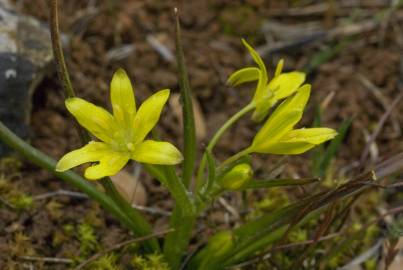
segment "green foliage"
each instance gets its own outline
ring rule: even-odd
[[[27,210],[33,207],[33,198],[30,196],[26,194],[20,194],[16,196],[12,196],[14,197],[10,198],[10,202],[16,209],[21,210]]]
[[[88,256],[95,251],[98,250],[99,246],[95,232],[92,226],[88,224],[84,223],[83,223],[79,225],[78,224],[77,239],[79,240],[80,244],[80,257],[84,258]]]
[[[131,261],[131,263],[136,270],[170,270],[169,266],[168,265],[161,254],[148,254],[144,256],[136,255],[135,255]]]
[[[116,255],[112,254],[108,254],[101,257],[90,264],[87,268],[88,270],[92,269],[103,270],[117,270],[121,269],[117,264],[117,259]]]

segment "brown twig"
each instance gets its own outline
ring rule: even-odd
[[[74,260],[66,258],[48,257],[39,257],[25,256],[21,256],[17,258],[28,261],[38,261],[47,263],[51,263],[70,264],[74,263]]]
[[[371,146],[375,141],[381,130],[394,109],[403,97],[403,91],[400,91],[399,95],[396,97],[392,103],[385,112],[380,119],[376,128],[370,137],[361,156],[360,161],[361,167],[363,167],[369,153],[370,148]]]
[[[173,229],[170,229],[158,232],[146,236],[140,237],[122,242],[111,247],[107,249],[95,254],[88,259],[83,262],[74,269],[74,270],[78,270],[82,269],[87,265],[92,262],[108,253],[109,253],[115,250],[123,248],[125,246],[135,243],[140,242],[156,237],[164,235],[173,231],[175,230]]]

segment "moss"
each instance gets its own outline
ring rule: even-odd
[[[94,230],[92,226],[86,223],[81,223],[83,224],[78,225],[77,238],[80,243],[80,257],[87,257],[91,254],[99,249],[99,244]]]
[[[136,255],[134,256],[131,262],[135,269],[142,270],[169,270],[168,264],[165,261],[162,255],[160,254],[149,254],[144,256]]]
[[[117,258],[115,254],[109,254],[101,257],[89,265],[86,269],[108,270],[117,270],[121,269],[117,264]]]
[[[30,195],[25,194],[21,193],[21,194],[16,195],[9,198],[9,202],[18,210],[27,210],[32,208],[34,204],[33,199]]]

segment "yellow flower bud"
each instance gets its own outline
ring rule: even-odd
[[[231,231],[221,231],[216,234],[212,237],[210,239],[208,243],[207,248],[209,255],[215,257],[219,257],[224,255],[234,247],[234,239],[233,235]]]
[[[253,175],[253,171],[250,165],[245,163],[234,166],[229,172],[228,172],[219,180],[219,184],[224,188],[228,190],[237,190],[244,186],[244,185],[250,181]]]

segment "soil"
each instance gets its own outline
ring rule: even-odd
[[[290,9],[293,1],[263,1],[257,0],[235,1],[181,1],[179,5],[173,1],[86,1],[71,0],[60,3],[61,28],[71,39],[66,53],[72,82],[79,97],[109,108],[109,82],[114,71],[120,66],[126,70],[134,83],[138,103],[159,89],[169,88],[177,94],[178,88],[175,62],[162,57],[146,40],[152,35],[174,53],[174,30],[173,7],[179,6],[182,25],[182,37],[192,89],[206,121],[207,135],[198,142],[201,150],[215,130],[230,116],[244,106],[251,97],[251,87],[229,88],[224,82],[233,71],[251,63],[240,41],[243,36],[257,46],[265,44],[265,35],[260,31],[262,22],[272,17],[273,11]],[[344,178],[354,173],[366,144],[366,137],[374,131],[382,116],[403,89],[403,50],[402,35],[403,23],[391,20],[382,43],[379,28],[353,36],[336,55],[313,70],[307,80],[313,84],[312,98],[301,125],[312,125],[317,105],[322,105],[322,125],[337,128],[343,120],[352,117],[353,123],[332,167],[336,176]],[[54,196],[44,199],[36,196],[60,189],[71,190],[69,186],[49,173],[25,161],[20,164],[15,161],[1,163],[0,179],[7,180],[7,187],[0,188],[0,195],[8,193],[28,194],[34,198],[33,206],[20,210],[5,206],[0,206],[0,269],[69,269],[68,264],[27,260],[22,256],[84,259],[78,232],[70,232],[67,225],[76,229],[83,223],[92,225],[100,246],[90,251],[90,255],[103,247],[109,247],[132,237],[128,231],[94,202],[72,196]],[[64,96],[55,73],[49,73],[36,90],[33,101],[32,122],[32,145],[56,159],[67,152],[80,146],[73,122],[64,106]],[[402,129],[403,119],[403,106],[398,105],[380,132],[372,149],[367,166],[403,151]],[[285,58],[287,70],[305,68],[315,55],[337,44],[341,39],[325,42],[314,42],[291,50],[278,52],[265,57],[270,70],[274,69],[274,59]],[[215,152],[218,159],[222,159],[249,144],[258,127],[246,118],[223,137]],[[164,188],[142,171],[140,178],[147,191],[148,206],[170,211],[173,203]],[[174,109],[166,106],[158,126],[163,138],[177,145],[182,144],[180,124]],[[199,229],[205,238],[216,230],[234,224],[218,203],[204,218]],[[299,157],[287,157],[284,168],[277,177],[310,177],[309,153]],[[21,11],[47,22],[47,0],[23,1]],[[273,17],[292,25],[313,20],[325,26],[329,24],[329,16],[288,16]],[[272,168],[280,158],[271,156],[257,156],[254,166],[258,175],[263,175],[263,169]],[[108,51],[124,44],[133,46],[135,50],[122,60],[111,60],[107,58]],[[146,214],[157,231],[167,227],[168,217],[160,214]],[[228,202],[236,206],[239,202],[239,196],[227,196]],[[123,256],[119,263],[125,266],[129,259]],[[88,6],[90,2],[96,2],[95,12]],[[366,8],[374,14],[382,8]],[[376,89],[378,96],[374,95],[371,87]],[[369,81],[371,86],[366,85],[363,80]],[[126,169],[132,171],[133,164]]]

